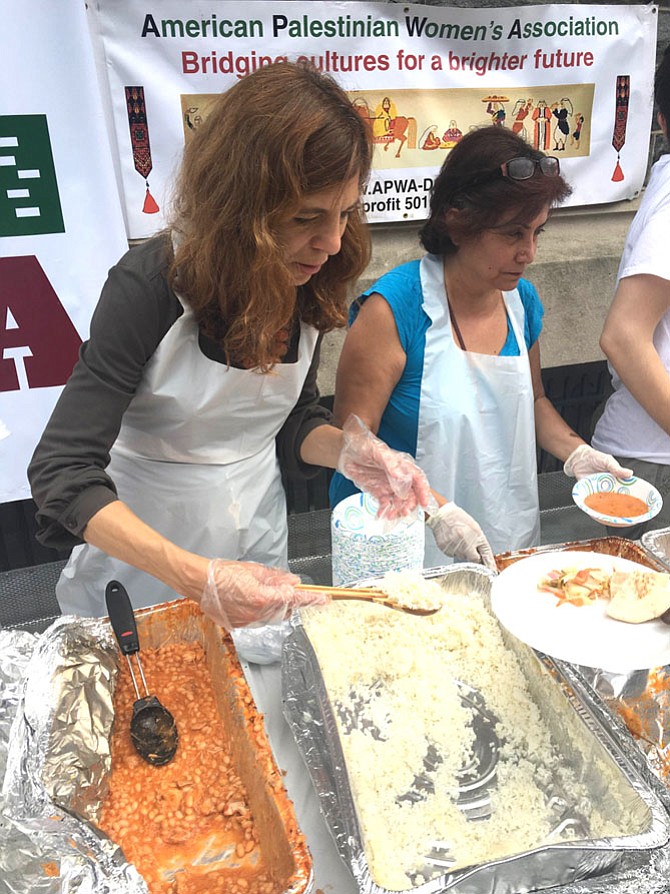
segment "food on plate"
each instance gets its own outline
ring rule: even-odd
[[[624,493],[602,491],[587,495],[584,500],[584,504],[595,512],[615,518],[632,518],[646,514],[650,510],[645,502],[637,497]]]
[[[567,568],[567,569],[549,571],[539,582],[538,587],[540,591],[550,593],[556,597],[559,605],[568,604],[579,606],[592,604],[599,599],[609,599],[609,587],[611,572],[596,568]]]
[[[607,600],[606,612],[609,617],[629,623],[643,623],[650,620],[661,618],[670,610],[670,574],[651,570],[611,571],[595,568],[569,568],[558,570],[552,570],[542,577],[538,585],[539,591],[550,593],[556,597],[559,605],[568,604],[579,606],[594,604],[598,599]]]
[[[661,572],[649,571],[647,572],[613,572],[610,582],[610,600],[607,607],[607,614],[612,618],[630,623],[640,623],[661,617],[670,607],[670,575]]]

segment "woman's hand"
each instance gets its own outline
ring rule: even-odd
[[[299,576],[284,570],[252,562],[242,562],[214,559],[209,562],[208,579],[199,601],[202,611],[218,624],[227,630],[252,624],[265,624],[278,623],[286,618],[294,608],[315,604],[325,604],[330,598],[322,592],[295,589],[300,582]]]
[[[378,518],[396,519],[411,514],[418,506],[426,507],[431,499],[430,489],[426,476],[409,454],[393,450],[370,431],[358,416],[351,414],[343,426],[343,444],[337,463],[337,470],[362,490],[370,494],[379,504]]]
[[[598,472],[607,472],[618,478],[628,478],[633,476],[633,470],[622,467],[614,457],[597,450],[586,444],[580,444],[568,457],[564,464],[564,471],[566,475],[579,479]]]
[[[478,523],[467,513],[453,502],[447,502],[427,518],[427,524],[432,530],[437,545],[442,552],[456,559],[481,564],[492,570],[496,570],[496,566],[493,551]]]

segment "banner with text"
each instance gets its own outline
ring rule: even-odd
[[[5,0],[0,41],[3,87],[0,105],[0,392],[0,502],[20,500],[30,496],[25,469],[62,387],[70,375],[109,267],[128,247],[109,139],[101,111],[95,64],[83,2],[54,3],[50,0]]]
[[[647,164],[656,44],[657,7],[653,5],[556,5],[476,9],[356,2],[216,2],[205,0],[166,0],[151,8],[132,0],[99,0],[89,5],[96,42],[108,80],[108,110],[116,134],[119,168],[130,238],[148,236],[162,226],[162,209],[185,142],[206,116],[212,96],[230,87],[236,79],[273,60],[307,58],[334,76],[349,93],[361,115],[371,121],[376,145],[374,171],[364,198],[369,222],[425,218],[431,184],[447,153],[469,129],[489,124],[511,128],[539,149],[560,157],[562,168],[573,188],[570,205],[606,203],[632,197],[642,188]]]

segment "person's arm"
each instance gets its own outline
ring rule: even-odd
[[[140,381],[147,361],[182,309],[163,278],[150,276],[151,259],[130,254],[111,271],[91,321],[90,336],[52,414],[31,461],[28,472],[38,509],[39,539],[48,545],[70,546],[87,541],[112,556],[154,575],[183,596],[202,589],[207,580],[207,559],[186,554],[147,526],[117,497],[115,484],[106,471],[112,446],[118,434],[125,411]]]
[[[389,399],[405,368],[406,358],[397,329],[394,315],[387,301],[380,294],[372,293],[362,306],[355,321],[349,329],[343,345],[337,369],[334,408],[335,423],[341,425],[354,412],[370,429],[376,433]]]
[[[199,601],[207,582],[210,559],[187,551],[177,546],[146,524],[122,501],[115,500],[102,508],[90,519],[83,532],[84,540],[107,554],[159,579],[177,594]]]
[[[302,455],[302,447],[304,442],[313,431],[320,428],[329,428],[332,420],[332,413],[321,404],[317,381],[320,358],[320,350],[323,336],[319,335],[313,357],[298,400],[280,430],[276,439],[278,460],[283,471],[290,475],[298,475],[304,478],[315,476],[322,466],[334,468],[331,463],[324,462],[317,452],[307,450],[308,459]],[[324,437],[323,433],[317,438],[317,443]],[[327,454],[331,460],[332,448]]]
[[[520,280],[519,289],[526,314],[526,343],[530,345],[528,352],[534,398],[534,415],[536,439],[538,445],[562,461],[565,474],[572,477],[581,478],[596,472],[606,472],[620,478],[628,478],[633,472],[621,466],[614,457],[596,450],[589,445],[565,422],[545,395],[541,374],[539,339],[543,309],[536,291],[528,281]]]
[[[425,508],[430,505],[432,500],[427,478],[412,456],[404,452],[393,450],[370,430],[357,415],[351,414],[340,429],[330,425],[325,425],[313,430],[303,441],[301,452],[305,461],[333,468],[352,481],[358,489],[371,495],[378,502],[378,518],[396,519],[412,513],[419,507]]]
[[[89,338],[82,346],[79,359],[57,403],[29,464],[28,475],[37,508],[37,538],[47,546],[63,549],[82,543],[84,527],[95,513],[117,498],[115,485],[107,473],[111,447],[119,432],[123,415],[141,380],[146,363],[167,331],[181,313],[181,306],[159,272],[165,262],[165,245],[158,240],[153,240],[126,255],[110,272],[91,320]]]
[[[606,319],[600,341],[601,348],[627,389],[658,425],[670,436],[670,374],[663,364],[653,343],[653,335],[661,319],[670,308],[670,281],[650,274],[637,274],[621,279]]]
[[[323,596],[294,589],[300,578],[287,571],[249,562],[240,562],[227,558],[209,558],[185,551],[152,529],[117,498],[114,483],[107,473],[111,447],[117,437],[123,415],[141,380],[144,367],[169,328],[181,313],[181,306],[161,275],[161,261],[145,256],[154,246],[128,257],[112,271],[91,322],[91,335],[51,417],[30,464],[29,477],[38,508],[39,538],[48,545],[72,546],[86,541],[104,552],[156,577],[176,593],[199,602],[204,612],[228,629],[257,621],[277,621],[298,605],[323,601]]]
[[[221,558],[209,559],[181,549],[145,524],[121,501],[114,501],[91,518],[84,532],[86,541],[115,557],[159,579],[178,594],[185,596],[200,604],[201,610],[217,623],[228,630],[254,623],[276,623],[287,617],[294,608],[327,602],[328,598],[323,592],[297,589],[300,577],[288,571],[254,562],[244,562]]]
[[[341,353],[337,371],[334,413],[336,423],[347,427],[352,415],[358,417],[369,430],[376,433],[392,392],[401,377],[405,367],[406,357],[398,332],[394,315],[387,301],[379,293],[372,293],[362,306],[355,321],[349,329]],[[446,555],[495,567],[492,551],[478,523],[459,507],[434,490],[426,491],[428,500],[421,505],[429,508],[426,517],[435,537],[437,545]],[[326,453],[328,432],[317,428],[311,442],[305,445],[317,455]],[[331,448],[334,452],[338,448],[334,439]],[[323,441],[318,441],[319,432]]]
[[[338,391],[343,375],[349,384],[359,375],[365,377],[369,388],[360,389],[344,409],[337,395],[334,401],[340,408],[334,425],[320,425],[309,432],[299,445],[301,461],[336,469],[355,483],[358,488],[371,494],[379,503],[381,516],[393,518],[412,512],[418,505],[427,506],[431,498],[425,476],[411,456],[391,449],[375,435],[385,406],[404,365],[405,356],[400,345],[392,312],[382,297],[374,294],[364,304],[357,319],[347,334],[338,370]],[[364,346],[371,326],[376,327],[375,346],[373,352],[366,352]],[[389,367],[388,360],[392,354],[397,358],[395,368]],[[358,406],[358,398],[365,399],[365,405]],[[379,347],[383,343],[388,350]]]
[[[612,456],[594,449],[581,438],[563,419],[546,396],[542,383],[539,344],[536,340],[529,352],[529,356],[535,401],[534,405],[536,436],[537,444],[564,463],[563,469],[566,475],[580,479],[588,475],[599,472],[606,472],[620,478],[629,478],[633,471],[624,467]]]
[[[358,416],[371,432],[376,433],[383,413],[391,393],[402,373],[405,363],[405,354],[402,348],[391,308],[381,295],[373,294],[363,304],[355,322],[348,331],[341,352],[337,372],[333,424],[314,427],[300,443],[299,451],[302,462],[335,469],[343,444],[342,426],[352,414]]]
[[[165,246],[158,243],[128,255],[111,271],[91,321],[89,340],[82,346],[80,357],[46,427],[29,467],[29,476],[38,511],[39,539],[49,545],[69,546],[86,542],[160,579],[179,594],[199,597],[206,583],[208,560],[180,549],[144,523],[117,496],[115,485],[107,472],[111,447],[119,432],[123,415],[141,380],[145,365],[166,333],[180,315],[182,309],[161,273],[166,261]]]
[[[541,375],[540,347],[538,339],[529,350],[529,358],[534,398],[534,410],[536,437],[539,446],[560,460],[565,461],[572,452],[579,446],[586,443],[562,418],[545,393]]]

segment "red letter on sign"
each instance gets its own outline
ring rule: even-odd
[[[35,256],[0,258],[0,392],[64,385],[70,375],[78,356],[81,339]]]

